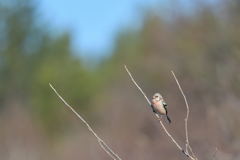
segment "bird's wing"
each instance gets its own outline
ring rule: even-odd
[[[162,103],[164,107],[164,108],[168,106],[166,102],[164,100]]]
[[[166,115],[168,115],[167,107],[167,103],[165,102],[163,102],[163,106],[166,112]]]

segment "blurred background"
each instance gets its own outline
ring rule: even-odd
[[[123,159],[143,160],[168,159],[173,160],[186,159],[182,154],[168,138],[153,115],[144,98],[132,83],[124,69],[124,63],[128,66],[139,84],[150,98],[154,92],[160,92],[165,98],[169,106],[169,114],[173,121],[171,125],[165,124],[180,144],[184,146],[184,118],[186,113],[184,101],[172,76],[170,71],[174,70],[189,101],[191,111],[189,119],[189,134],[192,147],[199,159],[240,160],[240,154],[240,73],[240,2],[232,0],[174,0],[170,1],[164,0],[98,1],[91,0],[87,2],[74,0],[65,1],[29,0],[0,0],[0,160],[35,160],[50,159],[54,160],[101,159],[110,159],[102,150],[83,124],[67,109],[50,88],[47,83],[51,82],[59,92],[92,126],[96,131]],[[215,147],[219,149],[214,158]]]

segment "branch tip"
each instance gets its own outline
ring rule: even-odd
[[[92,133],[97,140],[97,141],[100,146],[107,154],[110,157],[114,160],[121,160],[121,158],[106,144],[97,134],[91,127],[86,120],[71,107],[62,97],[57,91],[51,84],[50,82],[49,84],[51,88],[55,93],[61,100],[75,115],[85,124],[87,128],[90,132],[91,133]]]

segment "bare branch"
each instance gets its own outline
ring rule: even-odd
[[[159,121],[159,122],[167,135],[177,147],[181,152],[183,152],[184,155],[188,157],[192,160],[196,160],[196,158],[192,157],[194,156],[189,155],[189,153],[184,150],[177,142],[169,132],[164,125],[161,120],[159,116],[157,115],[159,114],[155,114],[155,115]],[[150,100],[149,100],[144,92],[138,84],[137,84],[132,75],[128,69],[126,65],[125,66],[124,65],[125,69],[130,77],[132,81],[142,94],[145,98],[147,101],[150,106],[151,104]]]
[[[218,152],[218,148],[216,147],[214,152],[212,156],[212,160],[215,160]]]
[[[186,116],[184,120],[185,122],[185,130],[186,142],[185,147],[186,147],[185,149],[188,154],[188,149],[189,149],[193,157],[195,157],[197,159],[193,151],[192,150],[192,149],[189,142],[188,127],[188,120],[190,111],[187,99],[182,89],[180,84],[179,83],[178,79],[176,77],[174,72],[172,70],[171,72],[175,80],[182,95],[184,99],[186,105],[187,113],[186,111]]]
[[[125,66],[124,65],[125,69],[129,75],[132,81],[135,85],[140,91],[147,101],[150,106],[151,104],[150,100],[149,100],[144,92],[138,84],[137,84],[132,75],[128,69],[126,65]]]
[[[73,109],[62,97],[50,83],[49,84],[52,89],[65,105],[80,119],[87,127],[90,132],[94,135],[102,149],[114,160],[121,160],[121,158],[106,144],[96,133],[87,122],[84,118]]]

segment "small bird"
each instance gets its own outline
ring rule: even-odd
[[[164,100],[161,94],[159,93],[155,93],[152,98],[151,103],[151,105],[153,112],[161,116],[162,115],[166,115],[166,117],[169,123],[171,123],[171,120],[169,116],[168,117],[167,104]]]

